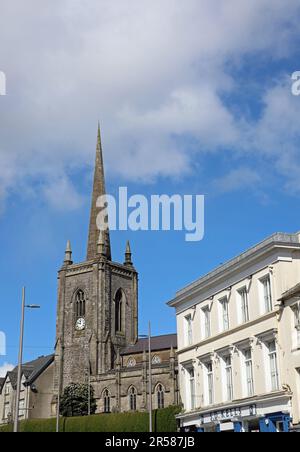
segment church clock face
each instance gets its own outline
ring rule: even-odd
[[[86,323],[84,318],[78,318],[76,322],[75,329],[78,331],[83,331],[85,329]]]

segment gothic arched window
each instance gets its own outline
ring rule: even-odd
[[[157,407],[158,409],[162,409],[164,408],[165,396],[165,392],[163,386],[160,384],[159,384],[156,389],[157,403]]]
[[[109,389],[106,389],[103,394],[104,404],[104,413],[110,413],[110,403],[111,401],[110,394],[108,390]]]
[[[84,293],[82,290],[78,290],[76,296],[76,304],[75,308],[76,312],[76,318],[83,318],[85,317],[86,309],[85,302],[86,302]]]
[[[133,387],[132,386],[129,390],[129,406],[131,411],[136,411],[137,409],[137,392],[135,388]]]
[[[161,359],[158,355],[154,355],[152,359],[152,364],[154,365],[161,364]]]
[[[123,330],[124,307],[124,297],[123,292],[120,288],[116,293],[115,300],[115,332],[122,332]]]
[[[127,367],[135,367],[136,365],[136,360],[132,357],[130,357],[127,362]]]

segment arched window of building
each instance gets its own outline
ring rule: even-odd
[[[129,407],[131,411],[136,411],[137,409],[137,392],[136,388],[132,387],[129,390]]]
[[[124,305],[125,303],[123,291],[119,289],[116,294],[115,299],[115,332],[123,332],[123,328],[124,310]]]
[[[78,290],[76,294],[75,308],[76,314],[76,318],[84,318],[86,313],[86,309],[85,302],[86,304],[85,296],[84,292],[82,290]]]
[[[131,357],[130,357],[127,362],[127,367],[134,367],[136,366],[136,362],[135,358]]]
[[[106,389],[103,394],[104,406],[104,413],[110,413],[111,411],[111,399],[110,394],[108,390],[109,389]]]
[[[165,404],[165,392],[163,386],[160,384],[158,384],[156,388],[157,407],[159,409],[163,409]]]
[[[152,359],[152,363],[153,365],[160,364],[161,364],[161,359],[158,355],[154,355]]]

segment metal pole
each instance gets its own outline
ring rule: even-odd
[[[88,383],[88,416],[92,415],[91,414],[91,396],[90,381],[91,381],[90,374],[90,369],[89,367]]]
[[[16,399],[15,403],[14,424],[14,432],[18,432],[19,411],[20,395],[21,387],[22,369],[23,347],[24,328],[25,306],[25,287],[23,287],[22,292],[22,305],[21,316],[20,333],[19,352],[18,363],[17,384]]]
[[[152,433],[152,388],[152,369],[151,350],[151,323],[149,320],[149,432]]]
[[[60,410],[60,402],[61,384],[61,356],[59,356],[59,374],[58,389],[57,402],[56,419],[56,433],[59,433],[59,428]]]
[[[88,386],[88,416],[92,415],[91,414],[91,375],[91,349],[90,345],[91,343],[92,335],[91,335],[89,340],[88,347]]]

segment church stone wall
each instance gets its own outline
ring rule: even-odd
[[[148,360],[142,352],[141,354],[129,355],[135,357],[137,365],[132,368],[120,367],[112,373],[100,376],[93,380],[93,386],[95,390],[95,396],[97,400],[97,412],[101,413],[104,412],[104,400],[103,395],[105,390],[109,390],[111,411],[119,411],[123,412],[130,411],[129,395],[129,391],[132,386],[137,390],[137,410],[143,411],[148,409],[148,396],[149,392],[148,373]],[[163,385],[165,407],[178,404],[180,403],[177,381],[177,367],[175,358],[170,357],[170,349],[152,354],[162,357],[168,356],[168,361],[165,361],[160,364],[152,366],[152,403],[153,409],[157,409],[157,396],[156,389],[159,384]]]

